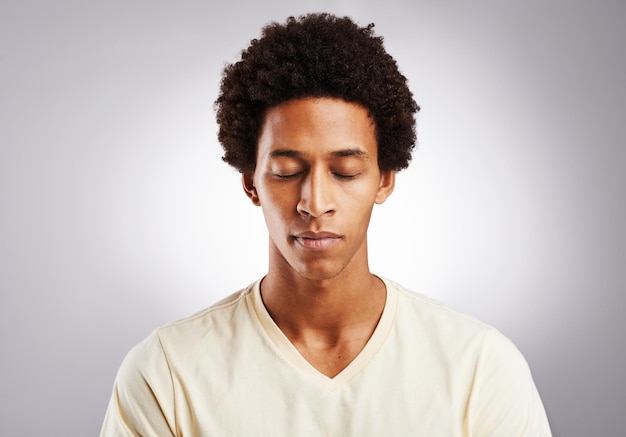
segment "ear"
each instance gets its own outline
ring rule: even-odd
[[[381,173],[380,181],[375,200],[375,204],[381,204],[390,196],[394,189],[395,185],[395,178],[396,170],[389,170]]]
[[[242,173],[242,185],[245,192],[255,206],[260,206],[260,202],[256,188],[254,184],[254,173]]]

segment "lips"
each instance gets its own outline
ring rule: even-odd
[[[311,232],[307,231],[294,235],[295,241],[303,247],[312,250],[324,250],[329,248],[341,240],[341,236],[331,232]]]

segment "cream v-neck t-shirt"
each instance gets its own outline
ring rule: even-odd
[[[275,437],[287,436],[388,437],[550,437],[551,433],[543,406],[524,358],[510,341],[493,328],[384,279],[387,290],[386,304],[377,327],[364,348],[351,363],[332,379],[319,372],[303,358],[270,317],[262,302],[259,281],[200,313],[157,329],[128,353],[119,370],[100,437],[139,436],[232,437],[236,436]]]

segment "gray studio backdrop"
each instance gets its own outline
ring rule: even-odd
[[[219,2],[201,1],[3,1],[0,5],[0,292],[0,436],[97,436],[118,365],[127,351],[158,325],[196,312],[254,280],[266,270],[266,235],[261,213],[242,194],[238,175],[221,162],[212,105],[216,97],[221,67],[234,58],[265,23],[303,12],[326,10],[351,16],[363,24],[374,22],[409,81],[422,110],[418,118],[419,144],[412,167],[399,175],[395,195],[375,210],[370,236],[372,270],[496,326],[517,344],[529,361],[556,436],[624,436],[623,417],[626,412],[625,335],[626,285],[626,109],[626,7],[619,1],[434,2],[412,1]]]

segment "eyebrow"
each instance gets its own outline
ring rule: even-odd
[[[332,157],[349,157],[353,156],[359,158],[364,159],[368,158],[369,154],[361,149],[355,148],[348,148],[335,151],[329,154]],[[268,156],[271,158],[285,157],[296,158],[304,158],[305,154],[295,150],[289,149],[277,149],[271,151]]]

